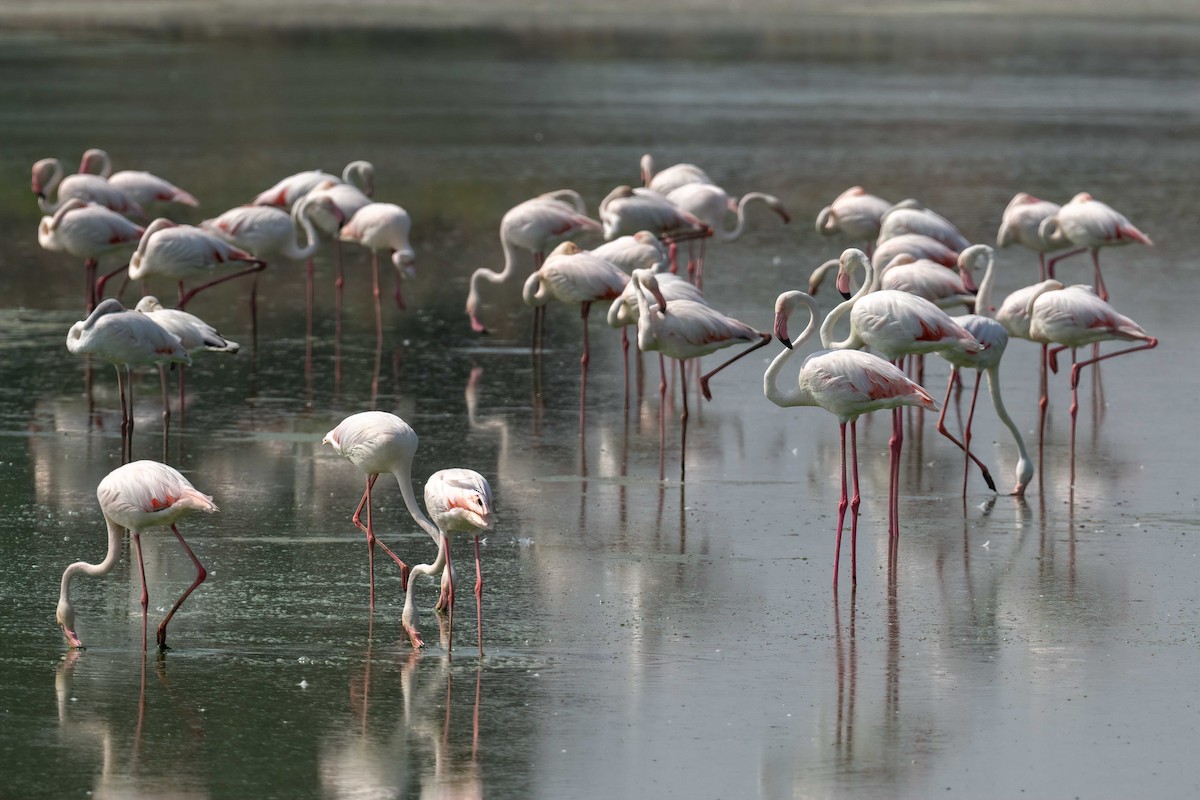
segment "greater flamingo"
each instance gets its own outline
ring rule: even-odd
[[[439,602],[439,609],[444,601],[449,610],[450,646],[452,649],[454,593],[457,577],[450,555],[449,532],[466,532],[472,534],[474,541],[476,576],[475,589],[479,656],[483,656],[481,599],[483,586],[480,562],[480,532],[492,529],[494,522],[494,506],[492,490],[486,478],[474,470],[455,468],[436,471],[426,482],[424,493],[426,508],[438,533],[438,553],[434,563],[414,566],[408,582],[402,618],[402,624],[414,648],[425,646],[417,627],[417,613],[413,599],[415,579],[417,575],[432,575],[441,570],[443,574],[443,597]]]
[[[855,241],[862,241],[869,252],[873,249],[879,234],[882,217],[894,204],[877,196],[870,194],[861,186],[852,186],[840,194],[832,203],[821,210],[816,218],[816,230],[823,235],[842,234]]]
[[[980,374],[986,371],[990,396],[995,410],[1002,423],[1010,430],[1018,451],[1018,460],[1015,470],[1016,484],[1010,495],[1021,497],[1035,472],[1019,429],[1008,414],[1002,399],[999,378],[999,366],[1010,336],[1002,324],[991,317],[990,302],[993,281],[994,254],[992,248],[982,244],[968,247],[960,255],[960,262],[970,264],[972,269],[981,261],[985,264],[984,274],[975,297],[977,313],[958,316],[953,319],[985,347],[975,354],[955,349],[940,351],[936,354],[952,364],[946,396],[937,425],[939,432],[960,446],[964,453],[963,495],[966,496],[971,440],[971,428],[979,387]],[[954,438],[945,427],[946,407],[960,367],[976,370],[975,384],[962,442]]]
[[[132,384],[130,380],[127,404],[123,371],[127,377],[134,366],[157,366],[175,363],[190,365],[191,359],[179,338],[143,314],[125,309],[117,299],[110,298],[99,303],[87,318],[75,323],[70,329],[65,343],[70,353],[84,355],[93,354],[113,364],[116,369],[122,410],[122,463],[132,457],[133,411]],[[164,376],[162,382],[164,423],[170,417]]]
[[[240,348],[239,344],[222,336],[216,329],[197,316],[182,310],[165,308],[154,295],[145,295],[138,302],[134,310],[145,315],[169,332],[178,337],[184,349],[190,354],[199,350],[205,350],[236,354]],[[184,410],[185,367],[180,364],[178,380],[180,412]],[[159,365],[160,371],[164,370],[165,366]],[[165,383],[165,375],[161,376]]]
[[[575,206],[556,199],[561,192],[551,192],[522,202],[508,210],[502,217],[499,234],[504,256],[503,270],[480,268],[472,272],[466,306],[472,329],[479,333],[487,333],[478,315],[480,302],[479,281],[484,280],[494,284],[504,283],[513,274],[518,248],[530,251],[533,255],[534,270],[540,267],[546,251],[565,240],[569,240],[589,231],[601,231],[601,224],[585,215]],[[534,347],[538,346],[542,311],[537,309],[534,320]]]
[[[769,400],[782,407],[819,406],[838,417],[841,437],[841,493],[838,509],[833,587],[837,589],[842,532],[847,506],[851,511],[852,583],[856,585],[856,537],[860,502],[856,434],[856,421],[859,416],[870,411],[908,406],[932,410],[939,409],[936,400],[920,386],[906,377],[899,368],[877,356],[857,350],[827,350],[814,353],[805,359],[799,373],[796,386],[788,391],[780,387],[778,377],[784,367],[816,330],[818,309],[815,301],[804,292],[792,291],[779,295],[775,307],[775,334],[786,349],[774,358],[764,375],[764,393]],[[803,304],[810,312],[810,320],[803,332],[792,341],[788,334],[788,319],[798,304]],[[853,497],[848,499],[846,465],[846,423],[850,424]]]
[[[636,270],[632,277],[638,301],[638,346],[641,351],[659,351],[660,358],[660,453],[665,435],[665,411],[667,382],[664,355],[679,362],[682,391],[680,481],[686,478],[686,438],[689,413],[687,380],[684,362],[741,342],[754,344],[699,378],[704,397],[711,399],[708,383],[712,376],[737,360],[769,343],[772,334],[760,332],[750,326],[717,311],[705,303],[684,299],[668,302],[658,284],[657,277],[648,270]]]
[[[977,287],[972,274],[976,259],[964,259],[960,254],[958,267],[953,270],[927,259],[918,259],[908,254],[900,254],[875,274],[876,289],[883,289],[903,291],[925,298],[944,310],[961,305],[970,307],[975,304]]]
[[[871,262],[876,269],[880,269],[899,255],[907,254],[919,259],[926,259],[953,268],[957,265],[958,251],[948,247],[937,240],[923,234],[908,233],[897,235],[878,243],[871,255]]]
[[[192,207],[198,206],[199,202],[194,196],[165,179],[145,171],[123,170],[113,173],[111,159],[108,153],[102,149],[92,148],[84,152],[79,169],[79,174],[94,174],[106,179],[110,185],[119,189],[136,203],[144,208],[149,207],[153,204],[177,204]]]
[[[944,312],[928,301],[918,296],[893,290],[870,291],[874,278],[874,268],[863,251],[851,247],[842,253],[837,281],[839,290],[846,292],[852,273],[862,267],[867,275],[857,293],[833,309],[825,319],[820,330],[823,345],[829,349],[858,349],[868,344],[889,360],[898,363],[902,357],[953,348],[976,353],[984,347]],[[901,409],[893,409],[893,436],[889,443],[891,451],[891,471],[889,532],[894,538],[899,534],[898,509],[900,455],[903,439],[903,415]],[[842,342],[833,342],[833,330],[840,317],[850,314],[850,336]],[[985,479],[992,483],[985,470]]]
[[[1043,283],[1028,302],[1027,311],[1030,321],[1030,338],[1044,344],[1055,344],[1070,348],[1072,356],[1071,384],[1072,388],[1070,450],[1070,480],[1073,487],[1075,476],[1075,444],[1078,407],[1078,379],[1081,370],[1100,361],[1129,353],[1157,347],[1157,339],[1151,336],[1136,322],[1120,313],[1085,286],[1056,287],[1051,280]],[[1141,344],[1082,361],[1076,361],[1076,349],[1086,344],[1112,340],[1135,341]],[[1051,370],[1057,371],[1057,364],[1052,351],[1049,361]]]
[[[236,278],[261,271],[266,267],[266,262],[231,244],[221,237],[202,228],[177,224],[166,218],[158,218],[148,226],[129,263],[129,276],[131,280],[143,280],[156,274],[177,281],[179,295],[178,308],[184,309],[189,301],[200,291]],[[229,263],[242,263],[250,265],[247,269],[217,278],[185,291],[184,282],[189,279],[210,277],[216,268]],[[252,319],[256,316],[256,292],[252,289],[250,295]]]
[[[338,177],[317,169],[294,174],[282,179],[273,186],[256,196],[251,203],[255,205],[270,205],[290,211],[298,201],[319,185],[327,181],[338,181]],[[375,167],[369,162],[361,160],[350,162],[344,167],[340,181],[358,188],[369,197],[374,193]]]
[[[1028,193],[1020,192],[1012,198],[1005,209],[997,235],[996,246],[1002,248],[1015,244],[1019,244],[1037,253],[1039,268],[1039,281],[1046,280],[1046,254],[1069,246],[1069,242],[1058,240],[1052,241],[1042,236],[1041,225],[1045,219],[1055,216],[1061,208],[1059,204],[1040,199]]]
[[[45,214],[53,214],[66,200],[75,199],[92,202],[124,215],[141,216],[144,210],[120,189],[99,176],[87,174],[74,174],[63,178],[63,166],[56,157],[37,161],[32,167],[31,188],[37,197],[39,207]],[[46,196],[55,192],[55,200],[51,203]]]
[[[394,298],[397,308],[403,310],[405,306],[401,288],[401,278],[415,276],[415,254],[409,240],[411,219],[407,211],[397,205],[390,203],[372,202],[358,209],[341,228],[338,237],[341,241],[356,242],[369,249],[372,255],[373,294],[375,304],[377,328],[377,338],[381,341],[382,325],[378,263],[379,250],[387,250],[397,271],[394,293]]]
[[[604,239],[610,240],[621,235],[641,230],[649,230],[670,243],[670,261],[674,269],[677,242],[710,237],[714,231],[705,222],[655,191],[623,185],[615,188],[604,198],[599,207],[599,215],[603,228]],[[693,276],[703,265],[689,262],[688,269],[689,276]]]
[[[85,308],[90,313],[96,305],[96,270],[98,257],[107,253],[137,244],[146,230],[117,213],[100,205],[73,198],[61,205],[53,215],[41,218],[38,229],[38,242],[44,248],[51,251],[63,251],[85,259]]]
[[[581,357],[580,400],[580,435],[583,435],[586,400],[586,382],[590,357],[588,319],[592,303],[610,301],[619,297],[630,279],[628,274],[606,260],[580,248],[575,243],[568,241],[559,245],[526,281],[522,295],[525,303],[533,307],[543,306],[551,300],[580,307],[583,331],[583,353]]]
[[[71,581],[77,573],[100,577],[111,571],[120,558],[124,529],[129,528],[137,555],[142,588],[141,601],[143,615],[142,644],[146,649],[148,594],[140,537],[141,532],[153,527],[169,526],[196,568],[196,578],[173,605],[157,627],[157,642],[160,650],[167,650],[166,631],[171,618],[186,599],[206,578],[206,571],[178,530],[176,521],[194,511],[213,513],[219,511],[211,497],[200,492],[174,468],[158,462],[143,460],[122,465],[111,472],[97,485],[97,497],[108,529],[108,549],[105,559],[97,565],[81,561],[70,564],[63,573],[56,617],[71,648],[80,650],[83,646],[75,630],[75,612],[69,596]]]
[[[642,155],[640,162],[640,168],[643,186],[653,191],[665,196],[681,186],[692,183],[707,184],[713,183],[704,170],[696,165],[688,163],[677,163],[655,173],[653,158],[649,153]]]
[[[421,512],[416,502],[411,479],[411,466],[419,441],[416,432],[400,417],[386,412],[369,411],[354,414],[346,418],[323,438],[322,443],[331,445],[338,454],[346,458],[365,474],[365,491],[352,516],[352,521],[367,537],[369,557],[370,605],[374,609],[374,547],[377,542],[400,567],[402,589],[408,587],[409,567],[390,548],[375,536],[372,513],[372,491],[379,474],[391,473],[397,480],[407,509],[414,520],[435,542],[439,542],[440,532]],[[366,525],[360,518],[365,507]]]
[[[1039,233],[1044,239],[1057,245],[1066,243],[1091,252],[1093,262],[1095,283],[1100,299],[1107,302],[1108,294],[1100,269],[1098,253],[1101,247],[1140,243],[1148,246],[1153,245],[1152,240],[1135,226],[1124,216],[1103,202],[1096,200],[1087,191],[1076,195],[1053,216],[1046,219],[1041,223]],[[1054,278],[1054,265],[1061,260],[1079,250],[1052,258],[1047,266],[1048,278]]]
[[[786,223],[790,222],[790,216],[780,200],[775,196],[761,192],[750,192],[737,199],[733,198],[722,188],[713,184],[691,183],[683,185],[667,194],[667,199],[697,217],[712,229],[714,237],[724,241],[734,241],[742,235],[745,225],[745,209],[751,203],[759,202],[766,206]],[[726,226],[726,217],[731,211],[735,216],[734,227]]]
[[[971,244],[969,240],[946,218],[923,206],[917,201],[909,199],[896,204],[883,215],[877,240],[877,244],[903,234],[920,234],[936,240],[955,252],[960,252]]]

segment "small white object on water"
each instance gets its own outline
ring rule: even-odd
[[[986,540],[981,546],[986,549],[990,549],[990,540]]]
[[[296,685],[303,689],[307,689],[308,685],[309,685],[306,680],[302,679],[303,680]]]

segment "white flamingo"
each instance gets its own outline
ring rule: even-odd
[[[39,207],[45,214],[52,214],[70,199],[79,199],[85,202],[93,202],[121,214],[140,217],[144,213],[142,208],[121,190],[100,176],[87,174],[76,174],[63,177],[64,171],[62,164],[57,158],[41,159],[32,166],[31,188],[37,197]],[[52,202],[47,198],[52,192],[56,199]]]
[[[73,197],[61,205],[52,216],[43,217],[39,222],[38,239],[40,246],[51,251],[63,251],[85,259],[85,309],[90,313],[96,303],[96,269],[99,256],[136,245],[143,235],[145,229],[108,208]]]
[[[879,234],[882,216],[894,205],[883,198],[870,194],[861,186],[852,186],[840,194],[832,203],[821,210],[816,218],[816,230],[823,235],[841,234],[855,241],[862,241],[869,252],[873,249]]]
[[[1098,258],[1099,248],[1137,243],[1152,246],[1152,240],[1135,226],[1123,215],[1085,191],[1076,195],[1053,216],[1046,219],[1041,223],[1039,234],[1054,245],[1069,244],[1081,249],[1055,257],[1048,262],[1047,271],[1048,278],[1054,278],[1054,267],[1057,262],[1084,249],[1091,252],[1093,262],[1095,283],[1100,299],[1107,301],[1108,294],[1101,272]]]
[[[153,204],[177,204],[196,208],[200,204],[194,196],[165,179],[146,171],[124,170],[113,173],[111,157],[103,149],[93,148],[86,150],[82,157],[78,173],[99,175],[143,208],[149,207]]]
[[[692,183],[707,184],[713,183],[704,170],[696,165],[688,163],[677,163],[655,173],[653,158],[648,152],[641,157],[640,166],[643,186],[664,196],[668,194],[681,186]]]

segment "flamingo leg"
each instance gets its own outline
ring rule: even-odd
[[[168,394],[166,371],[165,365],[160,364],[158,368],[160,375],[160,383],[162,395],[163,407],[162,413],[163,429],[163,461],[167,460],[170,413]],[[181,364],[180,370],[184,369]]]
[[[251,320],[252,338],[252,346],[257,353],[257,301],[258,277],[256,274],[252,279],[249,301],[249,308]]]
[[[1076,248],[1049,259],[1046,261],[1046,272],[1049,279],[1055,278],[1054,270],[1058,262],[1079,254],[1085,252],[1087,248]]]
[[[196,577],[192,584],[184,592],[175,603],[160,623],[157,630],[157,642],[160,650],[170,650],[166,643],[166,634],[167,626],[175,613],[187,598],[206,578],[206,570],[177,529],[176,525],[172,524],[171,529],[185,551],[195,565],[197,570]]]
[[[96,259],[92,258],[87,258],[84,265],[85,269],[85,291],[84,296],[85,302],[85,306],[89,315],[96,305],[95,282],[95,278],[97,263]]]
[[[890,539],[896,537],[896,521],[894,512],[895,506],[893,499],[897,490],[897,480],[899,457],[899,409],[892,409],[892,421],[893,427],[892,434],[889,440],[889,452],[890,456],[889,465],[888,512],[888,534]]]
[[[241,271],[227,275],[204,284],[192,288],[186,291],[182,291],[182,282],[180,286],[181,291],[178,307],[182,311],[188,302],[199,292],[211,287],[231,280],[262,271],[266,266],[266,261],[251,261],[253,266]]]
[[[623,359],[624,381],[624,411],[627,416],[630,409],[629,370],[629,349],[628,326],[623,326],[621,332],[621,343]]]
[[[1042,282],[1046,280],[1046,259],[1044,253],[1039,252],[1038,255],[1039,276],[1038,281]]]
[[[129,443],[130,439],[130,414],[126,396],[125,385],[123,377],[123,366],[116,366],[122,420],[121,425],[121,461],[122,465],[129,462],[131,458]]]
[[[142,637],[142,645],[143,653],[146,649],[147,641],[148,592],[145,571],[143,553],[139,532],[131,531],[131,535],[137,556],[142,589],[140,599],[143,614]]]
[[[1045,429],[1048,406],[1048,345],[1044,344],[1041,347],[1040,379],[1039,420],[1038,461],[1039,484],[1042,484],[1044,473],[1043,464]]]
[[[89,272],[90,280],[94,280],[94,287],[91,301],[93,307],[89,309],[89,313],[99,301],[103,298],[105,285],[114,276],[123,271],[127,270],[127,265],[122,265],[107,273],[102,274],[99,278],[95,278],[96,261],[90,260],[92,266]]]
[[[857,436],[856,429],[857,417],[850,424],[851,452],[852,487],[853,494],[850,501],[851,519],[852,578],[852,589],[856,587],[857,575],[857,550],[856,546],[857,538],[857,530],[861,500],[858,468],[857,447]]]
[[[970,450],[972,436],[971,431],[978,393],[980,385],[981,372],[976,370],[974,387],[966,425],[963,437],[965,454],[964,461],[963,486],[963,496],[966,496],[967,485],[969,466],[969,459],[973,457]],[[995,491],[993,484],[992,489]]]
[[[1076,424],[1078,409],[1078,398],[1077,381],[1072,380],[1072,397],[1070,409],[1071,424],[1070,437],[1070,486],[1073,487],[1075,478],[1075,454]],[[1077,377],[1077,369],[1076,358],[1077,348],[1071,348],[1072,364],[1072,375]]]
[[[1107,302],[1109,296],[1101,273],[1098,255],[1100,250],[1097,248],[1091,248],[1091,253],[1093,262],[1094,276],[1097,291],[1101,299]]]
[[[727,360],[712,370],[700,377],[699,381],[701,389],[705,398],[711,401],[711,393],[708,387],[708,382],[714,375],[733,363],[760,348],[768,344],[772,339],[774,335],[767,333],[759,332],[760,341],[756,343]],[[686,395],[686,381],[685,383],[685,393]]]
[[[407,590],[409,567],[381,540],[374,535],[372,519],[371,496],[371,491],[378,477],[378,474],[367,476],[366,483],[366,490],[352,517],[353,524],[367,535],[369,547],[378,544],[384,551],[399,567],[401,571],[401,590]],[[372,598],[374,581],[373,566],[373,552],[371,552],[371,570]],[[365,506],[367,513],[367,525],[362,524],[361,515]]]
[[[453,637],[453,627],[455,596],[454,575],[448,538],[443,532],[442,536],[445,541],[445,553],[446,559],[445,572],[450,575],[449,586],[447,594],[448,627],[447,648],[448,653],[452,651]]]
[[[583,331],[583,351],[580,361],[581,372],[580,383],[579,418],[579,434],[582,439],[584,433],[586,398],[586,387],[588,367],[590,360],[589,342],[588,319],[591,304],[588,300],[581,304],[581,315]]]
[[[950,396],[953,389],[958,382],[959,371],[957,367],[952,367],[943,406],[938,418],[937,431],[964,452],[966,462],[973,461],[977,464],[986,483],[992,491],[996,491],[994,481],[986,465],[976,456],[970,452],[968,436],[966,443],[960,442],[948,429],[945,424],[945,417],[948,409]],[[974,407],[975,397],[973,397],[965,430],[969,431]],[[977,370],[975,391],[977,396],[979,384],[979,374]],[[966,476],[964,475],[963,495],[966,496]]]
[[[479,655],[482,659],[483,654],[482,635],[482,619],[481,600],[483,584],[482,577],[480,559],[480,544],[478,530],[474,535],[474,541],[476,572],[475,594],[477,609],[477,625],[478,635]]]
[[[686,480],[686,457],[687,435],[687,425],[689,417],[688,394],[686,371],[687,362],[683,360],[678,360],[680,377],[682,388],[682,410],[680,419],[681,423],[681,443],[680,476],[681,483]]]
[[[665,362],[665,357],[659,352],[660,376],[659,392],[660,398],[659,429],[660,435],[659,461],[660,463],[660,481],[664,480],[665,424],[667,381]]]
[[[306,328],[305,371],[306,378],[311,380],[312,370],[313,326],[314,296],[314,261],[311,257],[306,260]]]
[[[841,448],[841,461],[840,472],[841,492],[838,505],[838,520],[835,541],[835,554],[833,580],[833,587],[835,594],[837,590],[841,543],[845,514],[849,504],[846,468],[846,424],[844,421],[839,423]]]

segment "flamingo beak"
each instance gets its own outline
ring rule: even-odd
[[[851,286],[849,273],[844,271],[839,271],[836,281],[836,287],[839,293],[846,299],[850,299],[852,295],[850,291]]]
[[[787,325],[787,317],[782,314],[777,314],[775,319],[774,332],[779,341],[788,349],[793,349],[788,332]]]

